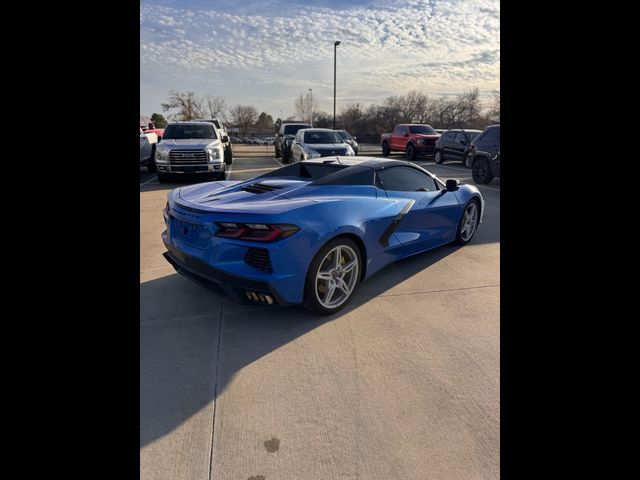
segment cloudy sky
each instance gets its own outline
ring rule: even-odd
[[[477,86],[486,97],[499,88],[500,33],[499,0],[288,0],[140,0],[140,112],[146,114],[158,112],[170,89],[223,96],[229,105],[249,104],[276,117],[294,115],[294,99],[311,88],[321,110],[331,113],[333,109],[333,41],[341,40],[337,55],[337,111],[346,103],[357,102],[363,104],[380,103],[389,95],[405,94],[414,89],[435,96],[455,94]]]

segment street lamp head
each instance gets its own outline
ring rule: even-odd
[[[335,41],[334,44],[334,46],[337,46],[341,44],[341,41]]]

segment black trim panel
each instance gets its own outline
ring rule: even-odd
[[[379,240],[379,243],[384,247],[389,246],[389,240],[390,236],[394,233],[398,226],[400,222],[404,217],[410,210],[414,204],[416,200],[409,200],[407,203],[399,213],[392,221],[389,225],[385,230]]]

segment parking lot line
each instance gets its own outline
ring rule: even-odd
[[[272,159],[281,167],[284,167],[285,165],[275,158]]]
[[[153,180],[157,180],[157,178],[158,177],[154,176],[153,177],[149,179],[142,183],[140,183],[140,187],[142,187],[142,186],[147,184],[153,181]]]

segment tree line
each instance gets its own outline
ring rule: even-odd
[[[347,103],[336,117],[336,128],[341,128],[360,136],[361,141],[377,142],[381,133],[390,132],[398,123],[426,123],[435,128],[449,129],[456,128],[482,129],[488,125],[500,122],[500,96],[497,91],[493,96],[489,105],[483,108],[477,88],[451,97],[431,97],[418,91],[411,91],[405,95],[389,96],[380,104],[372,104],[365,106],[359,103]],[[168,114],[168,119],[185,121],[206,118],[221,118],[230,127],[238,128],[241,134],[267,134],[278,130],[282,122],[299,121],[312,122],[314,127],[333,128],[333,115],[319,110],[317,100],[312,98],[311,93],[301,94],[294,101],[295,117],[273,119],[271,115],[265,112],[258,113],[257,109],[251,105],[238,105],[228,108],[223,97],[206,95],[200,96],[191,91],[185,92],[170,90],[166,103],[161,104],[163,111]],[[152,118],[157,127],[162,128],[167,122],[161,114],[153,113]]]

